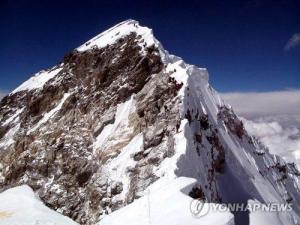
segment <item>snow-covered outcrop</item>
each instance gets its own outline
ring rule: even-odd
[[[26,81],[14,90],[12,93],[16,93],[22,91],[29,91],[33,89],[35,89],[42,88],[47,81],[55,77],[62,69],[62,65],[58,66],[56,66],[53,68],[49,70],[45,71],[41,71],[39,72],[28,80]]]
[[[264,214],[234,213],[221,214],[214,212],[198,220],[189,215],[187,203],[191,201],[191,197],[204,199],[211,204],[257,201],[262,203],[273,202],[293,204],[293,212],[277,215],[266,221],[276,221],[283,224],[299,224],[300,207],[299,174],[294,165],[285,163],[280,157],[273,155],[256,139],[248,134],[241,121],[234,113],[231,107],[225,104],[214,89],[209,84],[209,76],[206,69],[187,64],[181,58],[169,54],[155,38],[150,29],[141,26],[133,19],[121,23],[97,36],[65,56],[62,62],[50,71],[39,73],[0,101],[0,190],[24,184],[31,186],[38,195],[48,206],[82,224],[117,224],[120,219],[134,225],[133,218],[139,220],[139,225],[149,224],[149,220],[166,224],[195,224],[201,220],[204,224],[216,223],[229,224],[252,224],[256,221],[261,221]],[[146,219],[143,215],[148,211],[141,206],[147,201],[148,197],[153,200],[151,206],[155,208]],[[170,215],[174,213],[174,218],[164,218],[164,211],[158,209],[166,206],[165,214]],[[180,204],[172,207],[172,197],[176,198]],[[127,212],[132,218],[126,218]]]
[[[76,223],[69,218],[58,213],[46,207],[35,194],[31,188],[25,185],[13,188],[12,188],[0,194],[0,224],[3,225],[76,225]]]
[[[131,204],[123,208],[112,213],[99,222],[99,225],[103,225],[120,224],[120,220],[124,224],[136,225],[147,224],[165,225],[168,224],[182,224],[197,225],[200,223],[204,225],[218,224],[219,225],[228,225],[233,224],[233,215],[229,212],[224,212],[212,211],[202,218],[200,219],[191,215],[190,206],[192,199],[185,191],[188,187],[192,187],[196,180],[189,178],[180,177],[171,181],[163,179],[158,181],[152,185],[144,196],[136,200]]]

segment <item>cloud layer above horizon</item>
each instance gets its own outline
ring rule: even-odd
[[[234,110],[240,115],[249,119],[256,119],[261,117],[270,118],[274,117],[279,118],[288,120],[292,120],[300,124],[300,90],[286,90],[284,91],[262,92],[250,92],[238,93],[240,92],[226,93],[222,94],[223,99],[232,106]]]
[[[242,117],[246,128],[249,133],[257,137],[269,148],[271,153],[277,154],[281,156],[286,160],[290,162],[295,162],[300,170],[300,90],[287,90],[285,91],[281,91],[257,93],[253,92],[245,93],[226,93],[222,94],[223,99],[232,106],[235,112]]]
[[[283,127],[280,123],[276,121],[268,122],[256,122],[244,119],[243,120],[244,125],[249,134],[253,135],[259,138],[269,149],[273,153],[282,156],[286,161],[291,162],[295,162],[298,168],[300,169],[300,130],[295,127]]]

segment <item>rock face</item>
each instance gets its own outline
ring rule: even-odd
[[[0,101],[0,190],[5,190],[11,187],[26,184],[33,188],[46,205],[82,224],[93,224],[103,216],[132,202],[143,195],[146,188],[157,180],[164,176],[174,177],[183,176],[196,178],[199,182],[190,192],[192,196],[204,198],[211,202],[228,202],[232,201],[224,186],[226,180],[235,179],[250,198],[265,202],[273,201],[282,202],[292,202],[294,211],[289,214],[290,222],[299,219],[300,209],[299,173],[292,164],[287,164],[279,157],[271,155],[255,138],[248,135],[241,122],[230,107],[226,105],[209,85],[207,71],[187,64],[178,57],[170,55],[153,36],[151,30],[140,26],[137,21],[130,20],[119,24],[97,36],[64,57],[61,63],[49,70],[37,74]]]

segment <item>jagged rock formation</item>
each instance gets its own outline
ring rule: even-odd
[[[48,206],[82,224],[93,224],[102,217],[132,202],[145,194],[146,188],[160,179],[184,176],[195,178],[198,182],[190,191],[191,196],[204,198],[211,202],[234,202],[226,186],[231,181],[237,185],[233,189],[245,199],[255,199],[261,202],[292,202],[294,211],[287,215],[287,220],[295,224],[299,222],[300,208],[299,173],[292,165],[273,155],[253,137],[249,136],[242,123],[230,107],[226,105],[208,83],[208,71],[187,64],[179,58],[169,54],[153,36],[151,30],[140,26],[136,21],[130,20],[119,24],[97,36],[64,57],[61,63],[49,70],[37,74],[0,101],[0,191],[22,184],[29,184]]]

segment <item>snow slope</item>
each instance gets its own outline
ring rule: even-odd
[[[30,78],[30,79],[26,81],[14,90],[12,93],[13,94],[18,92],[27,90],[28,91],[30,90],[42,88],[46,82],[55,77],[62,69],[62,65],[59,66],[61,67],[55,67],[49,70],[45,71],[41,71],[34,76]]]
[[[182,225],[187,224],[192,225],[196,225],[200,224],[205,225],[213,224],[224,225],[228,225],[233,224],[233,215],[228,212],[211,212],[202,218],[198,218],[193,216],[190,211],[190,206],[192,199],[184,193],[185,189],[195,183],[195,179],[181,177],[173,180],[162,179],[149,187],[146,195],[135,201],[131,204],[107,216],[99,222],[99,225],[115,225],[119,224],[134,225],[147,225],[151,224],[156,225]]]
[[[0,225],[76,225],[76,223],[67,217],[60,214],[46,207],[33,192],[30,187],[24,185],[18,187],[12,188],[0,194]]]
[[[41,173],[33,174],[43,187],[43,196],[49,201],[59,196],[65,201],[57,207],[67,215],[71,215],[76,207],[75,216],[86,224],[91,217],[96,222],[100,215],[102,219],[99,224],[120,225],[121,220],[123,225],[164,224],[172,225],[199,224],[282,224],[299,224],[300,206],[300,191],[299,176],[292,166],[285,163],[280,157],[270,154],[267,149],[247,133],[238,117],[234,113],[231,107],[225,104],[218,94],[209,84],[209,75],[206,69],[187,64],[181,58],[169,54],[155,38],[149,28],[140,26],[137,21],[127,20],[102,33],[76,49],[72,56],[80,62],[85,54],[92,58],[84,58],[84,63],[72,63],[78,71],[66,64],[66,80],[71,79],[71,83],[65,82],[65,89],[50,80],[62,71],[62,66],[47,72],[43,71],[27,81],[14,91],[10,97],[20,91],[42,89],[47,82],[61,92],[60,99],[53,108],[34,110],[40,112],[37,123],[35,114],[25,130],[34,136],[35,142],[30,141],[26,149],[20,146],[22,153],[15,163],[14,153],[10,156],[12,167],[5,161],[5,167],[1,165],[0,177],[17,178],[23,183],[26,177],[18,176],[18,164],[24,161],[25,166],[20,168],[26,170],[27,158],[21,156],[39,153],[33,161],[33,168],[41,169]],[[195,185],[202,191],[208,205],[222,203],[246,203],[250,201],[284,203],[292,201],[294,211],[285,215],[255,213],[248,215],[212,212],[200,219],[193,218],[190,211],[190,192]],[[119,58],[115,58],[115,49],[123,51],[123,42],[115,48],[115,43],[133,33],[137,34],[130,47],[139,46],[137,61],[130,65],[133,69],[121,74],[124,62],[117,71],[122,77],[116,76],[116,80],[103,91],[100,86],[92,85],[91,80],[84,80],[90,87],[79,81],[87,78],[86,73],[78,74],[82,66],[88,65],[90,59],[95,59],[95,63],[112,56],[107,62],[118,64]],[[40,215],[48,216],[50,212],[55,214],[54,219],[59,215],[43,208],[27,187],[23,186],[8,191],[1,194],[3,204],[0,209],[8,222],[3,224],[30,224],[40,219]],[[0,140],[0,147],[10,146],[13,150],[14,137],[18,138],[21,120],[32,116],[27,111],[20,108],[11,110],[12,117],[3,122],[9,131]],[[122,85],[126,88],[138,82],[134,79],[124,86],[121,81],[140,71],[147,71],[144,67],[163,68],[158,71],[147,74],[138,74],[148,76],[140,90],[132,93],[126,89],[123,94],[131,93],[119,102],[111,100]],[[102,59],[89,54],[93,48],[103,48],[107,46],[113,46]],[[102,75],[112,71],[109,64],[94,71],[91,66],[89,74]],[[31,210],[28,221],[15,212],[19,210]],[[159,52],[161,60],[160,65],[147,66],[157,58]],[[68,189],[71,179],[77,190]],[[151,49],[152,56],[146,48],[154,45],[158,50]],[[130,54],[123,56],[127,62],[132,55],[130,50]],[[61,222],[59,217],[56,221],[46,221],[51,224]],[[17,203],[23,201],[35,204],[26,205]],[[60,174],[53,173],[51,178],[48,173],[53,171]],[[54,180],[61,175],[64,179]],[[13,175],[5,172],[13,170]],[[55,164],[56,168],[47,169]],[[155,94],[160,91],[161,97]],[[71,199],[70,203],[65,199]]]
[[[60,100],[59,104],[50,111],[46,113],[43,117],[33,128],[28,131],[28,135],[29,134],[39,128],[42,124],[46,122],[54,116],[55,116],[55,115],[62,107],[67,98],[72,94],[69,93],[65,93],[61,100]]]
[[[142,49],[146,47],[148,47],[155,44],[155,40],[153,37],[152,30],[146,27],[139,26],[138,22],[134,20],[127,20],[123,22],[122,22],[111,28],[93,38],[84,44],[77,48],[78,51],[85,51],[95,47],[100,48],[102,48],[108,45],[111,45],[117,41],[121,38],[126,36],[130,34],[131,33],[135,33],[142,36],[144,40],[145,46],[141,45]]]
[[[226,122],[226,116],[220,120],[220,115],[223,116],[222,108],[227,107],[230,111],[230,106],[226,105],[215,90],[208,84],[208,72],[204,69],[195,67],[185,63],[177,57],[171,56],[167,70],[171,71],[175,71],[171,76],[184,84],[185,91],[181,92],[183,104],[182,105],[182,118],[190,113],[191,117],[189,124],[185,122],[184,137],[186,140],[185,151],[182,155],[183,160],[181,167],[179,158],[177,165],[180,172],[179,175],[196,178],[203,188],[204,185],[211,186],[211,190],[205,190],[207,196],[213,195],[210,200],[217,199],[220,195],[223,202],[230,203],[245,203],[251,199],[255,199],[262,203],[269,202],[273,202],[284,203],[293,194],[294,211],[289,215],[277,215],[271,220],[277,220],[277,223],[292,224],[297,224],[299,221],[299,195],[300,185],[297,176],[291,173],[291,178],[283,178],[291,180],[287,181],[282,180],[282,174],[276,170],[276,166],[282,164],[282,160],[272,155],[264,148],[262,154],[257,153],[262,147],[255,142],[251,144],[250,137],[245,129],[243,137],[238,137],[236,133],[228,127],[239,119],[231,111],[231,116],[236,118],[227,125]],[[214,155],[218,155],[218,146],[222,145],[225,153],[225,164],[224,171],[209,182],[209,177],[214,176],[211,172],[210,164],[213,165],[216,157],[209,157],[212,150]],[[210,128],[206,132],[199,125],[198,114],[209,117]],[[175,152],[181,152],[183,139],[176,139],[178,147]],[[239,215],[235,215],[236,223],[244,223],[247,218],[242,218],[238,221]],[[201,135],[202,139],[200,144],[195,141],[195,134]],[[209,140],[214,137],[218,137],[219,141],[214,143]],[[252,220],[257,219],[253,214]],[[200,149],[198,156],[196,149]],[[206,136],[207,141],[202,138]]]

